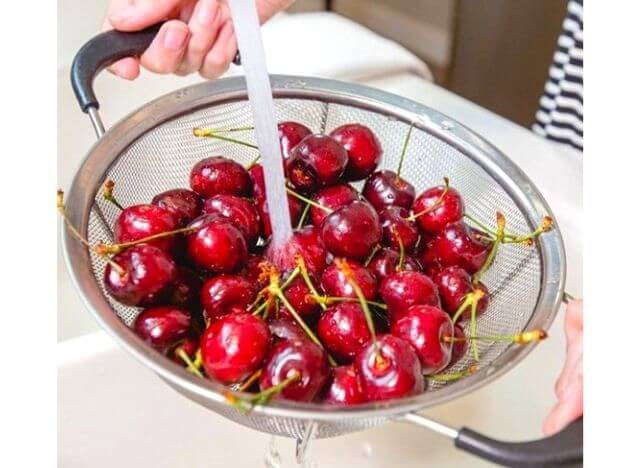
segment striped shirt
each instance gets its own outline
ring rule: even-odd
[[[543,94],[540,100],[540,107],[536,115],[536,121],[533,127],[533,131],[549,139],[565,145],[569,145],[581,151],[583,146],[583,0],[569,0],[568,5],[568,11],[563,24],[563,28],[553,60]]]

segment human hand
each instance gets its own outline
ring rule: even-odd
[[[560,430],[583,414],[583,300],[575,300],[568,303],[565,319],[565,332],[567,344],[567,349],[564,367],[555,385],[555,390],[558,400],[544,422],[543,431],[546,435],[552,435]]]
[[[237,51],[237,45],[229,8],[226,0],[110,0],[102,30],[138,31],[164,20],[168,20],[161,28],[149,47],[140,58],[125,58],[113,64],[109,70],[116,75],[132,81],[139,75],[141,66],[155,73],[186,75],[198,71],[204,78],[211,79],[216,78],[227,70]],[[260,21],[264,23],[276,13],[290,5],[295,0],[255,0]]]

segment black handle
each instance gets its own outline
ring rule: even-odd
[[[75,94],[82,111],[86,113],[90,107],[98,109],[99,104],[93,89],[94,78],[105,68],[123,58],[133,56],[140,56],[150,45],[163,23],[159,23],[146,29],[135,32],[124,32],[112,30],[99,34],[86,43],[77,53],[71,66],[71,83]],[[233,61],[235,65],[240,65],[240,55],[237,51]]]
[[[157,24],[144,30],[135,32],[124,32],[112,30],[99,34],[86,43],[77,53],[71,66],[71,83],[75,94],[82,111],[86,113],[90,107],[99,108],[99,104],[93,89],[94,78],[105,68],[123,58],[133,56],[140,56],[150,45],[162,24]]]
[[[558,433],[550,437],[529,442],[517,443],[503,442],[492,439],[466,428],[462,428],[455,440],[455,446],[461,449],[501,465],[512,467],[557,467],[582,466],[583,452],[583,421],[582,416]]]

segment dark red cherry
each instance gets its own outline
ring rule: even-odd
[[[334,211],[350,203],[359,199],[359,194],[350,184],[340,184],[321,189],[312,199],[321,205]],[[326,211],[315,206],[311,206],[310,212],[312,223],[316,226],[320,227],[325,219],[329,215]]]
[[[422,373],[429,375],[434,374],[446,368],[451,359],[452,347],[451,342],[447,342],[443,337],[451,337],[454,333],[453,324],[449,315],[438,307],[423,305],[418,305],[409,308],[406,313],[392,324],[392,334],[409,342],[417,354],[422,365]]]
[[[291,151],[302,139],[311,133],[311,129],[300,123],[292,121],[283,121],[278,123],[278,130],[282,155],[284,159],[288,158]]]
[[[424,379],[422,375],[420,362],[415,352],[409,343],[402,339],[390,334],[385,334],[377,337],[376,342],[371,342],[358,353],[354,362],[354,367],[359,385],[365,398],[369,401],[379,401],[410,396],[423,391],[424,387]]]
[[[265,390],[272,387],[297,374],[300,377],[274,396],[275,399],[283,399],[309,402],[313,400],[324,386],[329,376],[329,370],[327,356],[324,350],[309,340],[299,341],[281,340],[273,346],[267,356],[260,379],[260,389]]]
[[[115,222],[114,231],[114,235],[116,243],[122,243],[136,241],[154,235],[174,230],[179,228],[176,218],[168,210],[152,204],[144,204],[140,205],[134,205],[126,208],[120,213]],[[175,237],[171,236],[147,242],[149,244],[169,252],[175,244]]]
[[[248,171],[252,182],[254,198],[262,223],[262,233],[265,238],[270,237],[272,232],[269,215],[268,206],[266,199],[266,192],[262,165],[256,164]],[[294,227],[297,224],[304,209],[304,204],[298,199],[291,195],[288,195],[288,202],[291,222]]]
[[[214,320],[228,314],[238,314],[247,312],[249,307],[254,301],[256,293],[255,286],[242,276],[225,274],[214,277],[206,281],[202,287],[200,300],[204,309],[203,313],[205,320]]]
[[[240,229],[243,233],[249,246],[255,245],[261,232],[260,219],[259,213],[255,205],[248,199],[233,195],[219,194],[209,198],[204,202],[203,213],[217,214],[224,218],[229,219],[233,225]]]
[[[247,245],[243,233],[228,220],[222,218],[218,215],[207,214],[195,219],[188,227],[198,228],[195,232],[188,235],[186,239],[186,251],[188,259],[196,265],[215,273],[226,273],[238,271],[246,262],[248,255]]]
[[[464,222],[455,222],[449,224],[427,244],[420,256],[420,260],[425,270],[429,269],[431,272],[438,271],[449,266],[459,266],[466,270],[469,274],[473,274],[479,270],[486,260],[491,249],[491,243],[478,237]]]
[[[340,268],[334,264],[330,264],[321,276],[321,286],[326,295],[331,296],[357,298],[355,291]],[[374,300],[377,294],[377,281],[374,275],[368,270],[360,264],[351,260],[346,260],[353,274],[354,279],[362,291],[366,300]]]
[[[448,223],[462,220],[465,209],[462,197],[458,191],[451,187],[447,189],[443,186],[438,186],[425,190],[416,200],[413,207],[413,212],[416,214],[427,212],[417,217],[417,222],[419,226],[424,232],[432,234],[437,234],[442,231]],[[431,208],[437,203],[437,207]]]
[[[320,305],[312,296],[312,292],[308,287],[302,277],[298,276],[287,287],[284,292],[285,297],[302,318],[316,315],[320,310]],[[289,312],[286,308],[281,307],[280,311],[280,315],[288,318],[292,318]]]
[[[373,205],[376,210],[380,210],[387,206],[399,206],[410,210],[415,198],[415,188],[411,184],[400,177],[394,172],[387,170],[382,170],[374,173],[368,178],[363,188],[363,196]]]
[[[345,257],[357,260],[364,260],[371,252],[374,247],[381,241],[382,231],[377,213],[368,203],[361,201],[354,201],[327,216],[322,226],[322,238],[328,250],[336,256]]]
[[[471,276],[462,268],[457,266],[453,266],[442,269],[434,278],[434,281],[437,285],[443,309],[451,315],[453,315],[463,303],[465,295],[471,293],[474,289]],[[487,310],[489,302],[489,294],[487,288],[483,283],[479,282],[476,286],[486,294],[478,300],[476,313],[478,317]],[[470,317],[470,308],[460,316],[460,320],[468,320]]]
[[[173,260],[165,251],[151,245],[141,244],[132,247],[112,257],[113,262],[119,266],[124,272],[120,272],[109,263],[105,267],[104,279],[105,289],[120,303],[131,306],[142,306],[153,305],[165,297],[171,285],[176,280],[176,266]]]
[[[178,344],[168,351],[168,356],[175,362],[185,367],[185,362],[178,354],[178,350],[182,350],[192,361],[195,359],[200,344],[200,340],[196,333],[190,333],[185,339],[178,343]]]
[[[218,194],[227,194],[241,196],[247,196],[251,195],[251,182],[247,170],[240,164],[232,160],[222,156],[213,156],[199,161],[192,169],[190,176],[190,184],[192,189],[204,198],[208,198]]]
[[[179,188],[163,192],[155,196],[152,200],[152,204],[165,209],[174,215],[176,219],[178,227],[183,227],[201,214],[203,203],[201,198],[198,194],[191,190]]]
[[[308,338],[304,331],[300,327],[300,326],[289,318],[278,318],[269,320],[268,326],[274,340],[285,340],[300,341],[307,340]]]
[[[328,386],[323,395],[322,402],[329,404],[344,406],[356,405],[367,401],[362,392],[358,383],[355,371],[352,365],[332,368]]]
[[[344,172],[348,162],[348,157],[344,148],[332,138],[325,135],[313,134],[305,137],[299,144],[294,147],[286,161],[286,170],[289,180],[298,191],[305,193],[311,193],[321,188],[336,184]]]
[[[243,269],[238,274],[247,279],[251,284],[255,286],[255,290],[259,291],[268,285],[269,279],[264,274],[263,265],[266,260],[263,255],[253,254],[249,254],[248,258]]]
[[[451,360],[447,368],[451,368],[453,366],[464,356],[465,356],[469,347],[469,342],[463,328],[457,323],[454,326],[454,338],[457,340],[452,344]]]
[[[330,307],[323,312],[318,322],[317,329],[318,336],[329,353],[335,358],[341,362],[347,363],[352,362],[356,355],[364,345],[370,341],[371,337],[371,333],[368,328],[364,313],[360,305],[354,302],[341,302]]]
[[[177,266],[176,277],[169,289],[167,302],[172,305],[189,309],[195,309],[199,308],[200,302],[200,291],[202,287],[202,280],[198,275],[188,268],[181,266]]]
[[[407,313],[409,307],[416,305],[428,305],[440,307],[440,302],[437,287],[429,277],[422,273],[413,271],[401,271],[388,276],[382,283],[380,287],[380,294],[384,302],[387,304],[389,316],[392,323],[400,318]]]
[[[367,269],[376,276],[379,284],[388,276],[398,271],[398,266],[400,258],[399,252],[390,248],[385,248],[378,250],[367,266]],[[410,257],[405,257],[403,264],[402,270],[411,271],[421,271],[421,268],[417,261]]]
[[[332,137],[345,148],[348,156],[348,163],[344,175],[344,179],[350,181],[355,181],[364,179],[370,175],[377,167],[380,161],[382,153],[382,148],[379,141],[374,133],[368,127],[355,123],[341,126],[333,130],[329,135]]]
[[[164,352],[181,341],[185,340],[192,331],[191,326],[191,316],[188,311],[180,308],[168,306],[161,306],[146,309],[139,313],[133,324],[133,328],[136,334],[153,347]]]
[[[406,253],[412,253],[418,244],[420,235],[416,222],[409,219],[410,214],[408,210],[404,208],[396,206],[382,208],[378,213],[383,231],[382,244],[399,251],[401,241]]]
[[[270,342],[270,335],[268,327],[262,319],[246,314],[238,314],[226,315],[215,321],[205,330],[201,339],[201,350],[203,366],[208,376],[226,384],[238,382],[243,380],[260,367],[268,350]]]
[[[291,271],[297,266],[295,260],[297,254],[301,255],[308,270],[315,275],[318,276],[323,272],[327,265],[327,250],[321,237],[319,229],[313,226],[306,226],[302,228],[294,230],[292,238],[283,248],[280,252],[273,252],[270,244],[266,250],[266,257],[281,271]]]

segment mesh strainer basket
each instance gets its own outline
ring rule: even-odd
[[[92,91],[93,77],[107,65],[124,56],[139,55],[148,46],[158,28],[135,33],[106,32],[87,43],[77,55],[72,68],[72,83],[82,110],[90,116],[99,137],[79,168],[68,194],[67,209],[71,222],[92,242],[112,240],[112,227],[118,212],[100,196],[100,188],[105,179],[117,180],[121,204],[147,203],[158,192],[188,185],[189,170],[199,159],[212,154],[223,154],[245,164],[256,156],[252,149],[216,140],[193,138],[193,127],[233,127],[253,124],[244,78],[229,78],[195,85],[160,97],[134,112],[105,132],[98,114],[98,103]],[[215,381],[199,379],[144,344],[129,327],[139,310],[119,304],[106,294],[102,281],[104,262],[66,232],[63,237],[66,260],[73,280],[88,309],[103,328],[128,351],[180,393],[238,423],[265,432],[297,439],[301,454],[309,439],[331,437],[375,426],[391,419],[406,421],[435,430],[453,439],[456,446],[497,462],[511,465],[562,464],[582,459],[582,425],[580,421],[553,438],[524,443],[508,443],[492,440],[465,428],[457,430],[420,416],[415,412],[472,392],[508,371],[532,351],[533,345],[520,347],[498,342],[481,344],[478,372],[459,381],[432,385],[427,392],[409,398],[344,408],[283,401],[273,402],[245,414],[226,403],[223,394],[225,387]],[[445,174],[464,196],[468,212],[489,225],[497,209],[506,215],[511,231],[530,232],[550,210],[535,186],[516,166],[491,144],[446,116],[407,99],[358,85],[323,79],[282,76],[272,76],[272,87],[279,120],[297,120],[317,132],[326,132],[345,123],[358,122],[370,127],[378,136],[384,149],[382,168],[396,168],[408,125],[415,125],[403,172],[419,191],[440,182]],[[533,328],[549,329],[562,299],[565,277],[565,259],[561,235],[556,229],[538,239],[534,248],[512,244],[503,246],[485,280],[492,295],[490,309],[479,319],[478,333],[484,335],[510,334]],[[457,369],[470,365],[463,359]]]

